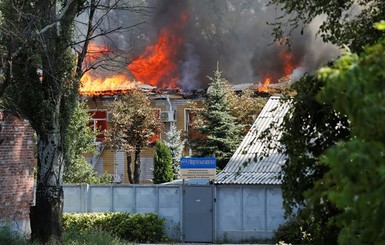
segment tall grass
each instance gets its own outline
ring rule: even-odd
[[[76,230],[68,230],[64,232],[63,237],[63,245],[86,245],[90,244],[101,245],[127,245],[132,244],[108,233],[108,232],[101,230],[85,230],[80,232]]]

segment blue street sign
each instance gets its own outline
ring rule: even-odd
[[[203,169],[216,169],[216,158],[181,158],[180,165],[181,169],[198,169],[196,168]]]

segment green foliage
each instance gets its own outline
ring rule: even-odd
[[[74,183],[81,184],[79,183],[94,184],[107,184],[112,182],[112,177],[105,173],[102,175],[98,176],[93,167],[86,160],[83,156],[79,156],[78,158],[72,159],[71,160],[71,164],[70,166],[66,166],[66,169],[64,174],[63,179],[65,183]]]
[[[66,230],[63,234],[63,240],[62,244],[65,245],[83,245],[87,244],[98,245],[128,245],[133,243],[131,243],[123,240],[118,237],[117,236],[103,230],[95,229],[89,229],[78,232],[80,231],[77,230]]]
[[[320,101],[332,104],[335,109],[347,116],[352,126],[352,132],[351,139],[347,142],[342,142],[328,150],[322,160],[330,169],[323,179],[317,182],[317,189],[309,196],[327,195],[334,204],[343,211],[335,220],[341,229],[339,240],[340,244],[382,244],[385,239],[385,222],[383,218],[385,214],[385,200],[383,194],[385,190],[385,162],[384,158],[385,146],[385,130],[383,126],[385,122],[385,115],[384,111],[385,105],[385,75],[384,71],[385,61],[385,39],[381,39],[376,45],[366,47],[360,55],[356,55],[349,52],[336,61],[333,67],[320,70],[319,76],[326,81],[325,87],[319,94]]]
[[[150,213],[146,214],[111,213],[86,213],[82,214],[68,213],[64,213],[63,218],[63,223],[65,231],[74,231],[83,232],[85,231],[99,229],[127,240],[134,242],[161,242],[167,240],[163,230],[163,226],[165,222],[164,218],[159,218],[157,214]]]
[[[75,69],[75,54],[71,48],[74,43],[72,37],[74,20],[81,8],[81,1],[54,1],[47,2],[2,0],[0,4],[0,13],[2,17],[0,24],[0,33],[1,61],[1,66],[0,95],[3,105],[15,114],[28,121],[37,134],[37,164],[36,205],[32,208],[31,217],[32,238],[44,243],[54,242],[60,240],[62,226],[60,216],[63,199],[62,184],[63,184],[65,137],[77,97],[78,79],[82,70],[80,65]],[[45,225],[51,228],[46,230]]]
[[[171,153],[168,147],[163,143],[157,142],[156,145],[156,150],[154,154],[154,167],[153,176],[154,174],[153,182],[156,184],[168,182],[173,180],[174,172],[173,174],[173,169],[172,165],[173,161]]]
[[[241,135],[242,125],[236,123],[236,118],[230,114],[230,95],[229,82],[222,77],[221,72],[217,69],[214,73],[214,77],[209,77],[210,81],[207,91],[207,99],[204,104],[204,109],[196,112],[202,118],[202,123],[196,127],[196,128],[203,137],[198,139],[194,142],[192,142],[197,155],[204,157],[213,157],[217,158],[218,167],[223,168],[231,157],[241,140]]]
[[[65,157],[66,161],[63,179],[64,183],[86,183],[90,184],[109,183],[111,182],[111,178],[105,174],[99,177],[97,175],[94,169],[86,160],[82,154],[95,152],[95,143],[96,133],[87,125],[91,117],[88,113],[88,108],[85,102],[77,102],[68,127],[68,130],[65,136]]]
[[[127,164],[128,170],[128,176],[130,183],[139,183],[140,165],[140,154],[143,147],[148,146],[153,143],[154,138],[160,133],[161,123],[155,110],[146,94],[138,90],[134,90],[129,93],[124,95],[114,102],[111,108],[111,113],[112,117],[111,122],[111,126],[106,133],[106,139],[111,147],[115,149],[124,149],[127,156],[130,156],[133,151],[135,153],[134,166],[134,171],[132,175],[131,164]],[[126,162],[131,162],[131,158],[129,157]]]
[[[294,219],[291,219],[280,225],[274,233],[273,240],[277,242],[277,243],[281,241],[286,243],[293,244],[301,244],[302,240],[301,227],[300,222]]]
[[[262,97],[257,97],[253,96],[254,91],[250,90],[245,90],[238,94],[230,93],[230,114],[236,118],[236,123],[244,126],[242,134],[246,134],[263,108],[267,101],[267,99]]]
[[[182,156],[184,145],[182,140],[181,139],[181,132],[180,130],[178,131],[175,123],[173,121],[170,126],[170,131],[167,132],[167,139],[166,144],[170,151],[172,158],[173,180],[178,179],[179,177],[180,159]]]
[[[69,229],[64,232],[62,242],[59,244],[68,245],[83,245],[87,244],[98,245],[124,245],[133,244],[119,238],[117,236],[105,231],[98,229],[90,229],[79,231],[80,230]],[[29,241],[28,237],[15,232],[10,230],[9,226],[5,226],[0,228],[0,244],[9,245],[36,245],[41,244],[37,242],[33,242]]]
[[[66,152],[65,156],[67,161],[71,164],[71,160],[86,153],[93,153],[95,150],[95,144],[96,134],[89,126],[89,121],[91,117],[88,113],[88,105],[84,102],[80,101],[76,102],[72,116],[68,126],[68,131],[65,136],[66,146]]]
[[[292,85],[297,94],[293,97],[287,98],[291,104],[289,111],[285,117],[281,126],[275,130],[279,130],[283,133],[280,142],[285,148],[280,149],[288,158],[282,167],[280,177],[282,181],[281,186],[286,216],[291,217],[296,214],[296,222],[306,223],[311,216],[313,225],[302,225],[302,231],[310,235],[321,243],[328,244],[335,244],[338,231],[333,223],[328,222],[330,218],[340,212],[336,207],[329,202],[326,195],[321,195],[316,198],[309,199],[305,194],[312,190],[317,180],[321,179],[328,170],[328,166],[326,166],[320,162],[320,156],[325,150],[339,141],[348,139],[350,135],[348,120],[342,116],[335,112],[329,104],[321,103],[316,100],[316,96],[324,85],[322,81],[313,76],[307,76]],[[265,140],[269,141],[269,136]]]
[[[283,16],[277,17],[275,23],[272,23],[273,27],[273,33],[277,41],[286,39],[292,35],[294,30],[300,27],[303,33],[305,27],[313,21],[321,19],[321,24],[319,28],[319,32],[324,40],[340,46],[345,45],[349,46],[352,50],[357,51],[361,50],[367,44],[374,44],[379,38],[384,36],[384,32],[378,31],[372,24],[383,19],[385,12],[385,2],[382,0],[343,0],[339,1],[319,0],[297,0],[293,1],[279,0],[270,0],[271,3],[277,4],[284,12]],[[287,33],[286,29],[290,30]]]
[[[305,208],[300,211],[292,216],[284,223],[280,225],[276,231],[274,231],[274,238],[273,238],[276,242],[283,241],[290,244],[301,244],[305,245],[310,244],[337,244],[337,238],[339,233],[339,229],[333,224],[327,224],[327,220],[322,222],[320,215],[320,210],[317,212],[309,208]],[[323,211],[328,212],[327,206]],[[324,217],[331,218],[328,215],[327,213]]]

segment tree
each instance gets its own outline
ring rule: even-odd
[[[68,126],[68,130],[65,136],[65,148],[66,150],[64,155],[66,163],[64,169],[63,181],[66,183],[86,183],[90,184],[103,183],[107,183],[111,182],[107,175],[103,175],[98,177],[92,165],[87,162],[83,155],[86,153],[92,153],[96,151],[94,142],[96,138],[96,133],[87,125],[91,117],[88,113],[88,108],[86,103],[78,101],[76,104]]]
[[[254,122],[256,118],[263,108],[267,101],[266,98],[254,96],[254,91],[249,89],[243,91],[238,95],[231,91],[229,92],[230,98],[230,111],[231,115],[235,117],[238,124],[244,125],[243,134],[244,135],[246,134]]]
[[[322,179],[328,168],[320,162],[321,153],[341,140],[345,140],[349,138],[350,134],[348,122],[344,116],[335,112],[329,103],[321,103],[316,100],[317,95],[324,85],[323,81],[314,76],[307,76],[293,84],[293,88],[296,92],[296,96],[286,98],[290,101],[291,106],[281,126],[272,131],[280,130],[282,134],[280,142],[283,147],[280,151],[287,156],[287,159],[282,167],[280,175],[284,207],[286,216],[293,218],[302,226],[303,231],[311,235],[313,241],[317,241],[321,244],[335,244],[336,242],[338,233],[335,224],[329,223],[330,218],[340,212],[329,200],[325,194],[312,199],[307,198],[305,194],[313,189],[316,181]],[[270,141],[268,130],[264,139],[268,144]]]
[[[200,124],[196,125],[196,128],[203,137],[193,142],[193,146],[198,156],[209,157],[216,157],[219,168],[223,168],[231,157],[241,140],[241,135],[242,125],[237,124],[235,117],[231,115],[230,110],[229,85],[228,81],[221,77],[221,73],[218,68],[214,73],[214,77],[209,77],[210,81],[207,91],[207,99],[204,103],[204,109],[196,112],[202,120]]]
[[[117,101],[114,102],[111,108],[111,113],[112,117],[111,122],[111,127],[106,134],[107,140],[112,147],[116,149],[125,149],[127,160],[127,167],[129,182],[133,184],[139,183],[140,171],[140,154],[143,147],[148,146],[156,135],[160,133],[161,124],[160,120],[147,95],[139,90],[134,90],[129,93],[120,97]],[[131,162],[131,153],[134,153],[134,172],[132,172]]]
[[[310,195],[316,196],[324,192],[336,206],[344,212],[336,217],[337,223],[342,230],[339,236],[339,244],[378,244],[383,243],[385,236],[385,224],[384,220],[385,200],[383,194],[385,190],[384,154],[385,150],[385,131],[383,126],[385,122],[384,105],[385,107],[384,93],[385,89],[383,68],[385,64],[385,39],[381,39],[378,44],[365,47],[361,54],[357,55],[347,51],[342,57],[337,60],[333,66],[321,69],[317,75],[327,83],[319,95],[320,101],[332,104],[333,108],[342,114],[346,115],[351,125],[351,137],[349,141],[343,142],[327,150],[322,160],[330,169],[323,179],[317,182],[317,187]],[[385,22],[377,24],[377,28],[385,30]]]
[[[88,2],[81,0],[62,1],[58,0],[42,1],[17,1],[5,0],[0,2],[1,21],[0,26],[1,67],[0,86],[0,96],[5,107],[21,117],[28,120],[37,134],[37,166],[36,205],[31,208],[31,220],[32,240],[38,240],[44,244],[54,244],[61,240],[62,228],[63,194],[62,190],[64,167],[65,136],[77,97],[80,77],[87,69],[82,66],[90,39],[113,32],[106,26],[99,28],[112,8],[129,9],[122,6],[123,1],[116,1],[111,5],[107,6],[101,2],[92,0]],[[74,41],[73,34],[75,17],[86,12],[88,18],[85,22],[86,27],[83,39]],[[99,8],[104,14],[95,21],[95,13]],[[78,56],[74,56],[73,46],[78,46]]]
[[[76,98],[77,80],[73,78],[74,70],[74,57],[69,49],[72,39],[73,21],[82,2],[78,1],[69,1],[59,5],[56,1],[44,2],[21,2],[5,0],[1,2],[0,9],[3,19],[0,30],[2,35],[1,46],[5,49],[2,55],[6,59],[3,64],[4,77],[0,85],[0,94],[5,105],[24,119],[28,119],[37,134],[37,167],[36,204],[31,210],[31,220],[32,238],[37,239],[43,243],[56,243],[61,238],[62,228],[63,193],[62,189],[64,166],[64,137]],[[61,6],[60,10],[55,8]]]
[[[168,147],[163,143],[157,142],[156,145],[156,151],[154,155],[154,172],[153,170],[154,175],[153,182],[156,184],[164,183],[173,180],[174,173],[173,172],[173,167],[172,165],[173,161],[171,153]]]
[[[278,8],[283,11],[283,14],[277,18],[273,24],[273,34],[276,40],[289,40],[294,31],[300,27],[302,32],[306,31],[305,27],[309,25],[312,21],[318,21],[321,19],[322,24],[319,27],[319,31],[324,41],[332,43],[339,46],[346,45],[355,51],[360,51],[365,45],[375,43],[379,38],[384,36],[384,33],[377,30],[372,24],[381,20],[385,14],[385,2],[381,0],[344,0],[340,1],[318,0],[298,0],[294,1],[278,0],[270,0],[270,4],[277,4]],[[288,32],[284,31],[287,27]]]
[[[172,159],[173,178],[174,180],[179,178],[180,160],[182,156],[184,145],[182,140],[181,139],[181,132],[180,130],[178,131],[174,122],[172,122],[170,126],[170,131],[167,132],[167,139],[166,144],[171,153]]]

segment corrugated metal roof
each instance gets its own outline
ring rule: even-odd
[[[281,124],[284,116],[288,111],[289,107],[289,103],[283,101],[280,97],[274,96],[268,99],[268,101],[234,154],[226,166],[217,176],[215,182],[217,184],[269,184],[276,185],[281,183],[277,178],[280,169],[286,158],[286,156],[278,152],[277,147],[273,149],[269,149],[265,143],[258,139],[263,131],[273,125],[277,125]],[[281,132],[273,128],[271,129],[272,141],[268,144],[279,146],[278,140],[281,136]]]

